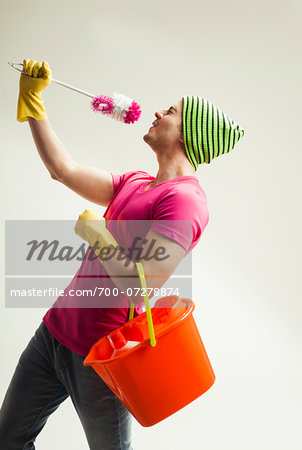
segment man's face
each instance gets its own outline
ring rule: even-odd
[[[169,108],[169,109],[157,111],[155,114],[156,119],[155,119],[150,128],[148,133],[143,137],[144,141],[149,144],[153,148],[162,147],[176,143],[179,145],[179,140],[182,139],[182,104],[183,100],[181,99],[176,103]]]

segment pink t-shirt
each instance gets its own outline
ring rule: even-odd
[[[175,241],[186,250],[186,254],[192,250],[199,240],[209,220],[206,195],[195,176],[186,176],[164,181],[145,191],[145,187],[156,179],[148,173],[143,171],[131,171],[120,175],[112,174],[114,189],[114,195],[103,216],[107,221],[107,226],[113,236],[117,236],[116,224],[125,224],[127,220],[132,221],[150,221],[151,226],[147,229],[145,234],[151,229]],[[59,297],[42,319],[52,335],[64,346],[83,356],[87,355],[93,344],[102,337],[124,324],[128,319],[130,300],[122,294],[114,298],[114,307],[101,307],[102,297],[95,298],[95,303],[98,307],[83,308],[85,299],[67,295],[70,289],[78,290],[91,289],[91,279],[96,285],[111,289],[116,288],[101,262],[96,258],[92,249],[88,247],[85,257],[70,284],[66,287],[63,295]],[[192,227],[191,233],[184,233],[177,224],[189,219]],[[128,229],[125,233],[125,248],[129,248],[133,235]],[[135,306],[135,316],[143,312],[142,303]],[[119,239],[122,234],[123,230],[118,230]],[[89,297],[89,307],[94,300]],[[106,297],[106,306],[109,304]]]

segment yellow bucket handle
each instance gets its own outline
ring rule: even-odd
[[[155,347],[156,343],[153,324],[152,317],[152,313],[149,304],[149,300],[148,296],[146,283],[145,278],[144,271],[142,263],[136,263],[136,266],[137,270],[140,280],[140,282],[144,292],[144,299],[146,308],[146,312],[148,327],[150,338],[150,342],[151,346]],[[134,309],[135,303],[131,302],[129,318],[130,321],[133,318],[134,314]]]

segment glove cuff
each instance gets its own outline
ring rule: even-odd
[[[17,121],[22,122],[28,121],[28,116],[32,117],[37,120],[47,119],[47,114],[45,109],[43,105],[43,99],[41,95],[37,93],[32,92],[22,93],[20,92],[18,97],[17,114]]]

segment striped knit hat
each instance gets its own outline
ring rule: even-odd
[[[209,163],[216,157],[226,153],[233,149],[235,145],[244,134],[244,130],[219,109],[207,100],[203,98],[195,96],[183,96],[183,135],[187,156],[194,169],[197,170],[198,164]]]

